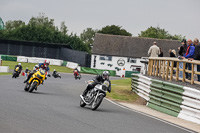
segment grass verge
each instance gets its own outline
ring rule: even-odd
[[[0,75],[12,75],[12,73],[6,73],[2,72],[4,73],[0,73]]]
[[[126,79],[115,80],[111,80],[111,93],[107,93],[107,98],[118,102],[136,103],[138,103],[138,102],[140,98],[135,92],[131,91],[132,90],[131,87],[131,78],[124,78]]]
[[[73,70],[64,66],[60,66],[50,65],[49,68],[50,66],[50,70],[52,73],[55,68],[57,72],[59,72],[72,73],[73,71]],[[2,66],[9,66],[9,69],[14,69],[15,65],[19,64],[17,63],[19,62],[11,61],[4,61],[3,59],[2,64]],[[21,63],[24,71],[25,70],[27,66],[31,71],[33,68],[37,63],[25,63],[23,62]]]

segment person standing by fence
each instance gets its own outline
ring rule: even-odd
[[[179,56],[183,56],[186,52],[187,48],[187,44],[185,39],[184,38],[181,42],[182,46],[178,47],[179,52],[178,50]],[[179,62],[179,69],[183,69],[183,62]],[[179,76],[181,79],[183,77],[183,73],[184,72],[180,71]]]
[[[158,57],[163,57],[163,52],[160,46],[160,55],[159,53]]]
[[[189,39],[187,41],[188,46],[187,44],[187,48],[186,52],[182,58],[184,59],[185,58],[189,59],[187,58],[193,58],[195,50],[195,48],[192,43],[192,41],[193,40]],[[186,71],[186,78],[189,80],[191,80],[191,73],[187,73]],[[186,63],[186,68],[188,68],[188,70],[191,70],[191,63]]]
[[[170,49],[169,51],[170,57],[176,57],[176,52],[173,48],[173,50]],[[174,62],[173,68],[174,67],[176,67],[177,62]],[[173,74],[175,74],[175,70],[173,70]]]
[[[190,59],[193,60],[193,59],[196,60],[200,60],[200,47],[198,38],[195,38],[193,42],[195,47],[194,58]],[[200,65],[197,65],[197,71],[200,72]],[[197,75],[198,80],[200,83],[200,75]]]
[[[158,57],[158,56],[160,53],[160,48],[155,44],[157,44],[156,41],[154,41],[152,46],[150,47],[148,51],[148,55],[150,55],[150,57]]]

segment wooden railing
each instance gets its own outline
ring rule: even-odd
[[[157,76],[161,77],[166,80],[173,80],[173,79],[177,81],[188,82],[192,84],[199,84],[200,86],[200,82],[197,81],[196,78],[194,78],[196,74],[200,75],[200,72],[197,72],[194,68],[195,65],[200,65],[200,61],[196,60],[191,61],[187,59],[179,60],[178,58],[160,57],[149,57],[148,70],[148,75],[151,76]],[[191,80],[185,78],[185,72],[190,73],[191,73]],[[186,63],[191,63],[191,70],[186,69]],[[179,67],[179,63],[182,62],[183,62],[183,69],[180,69]],[[183,78],[179,77],[179,72],[182,71]],[[174,67],[174,63],[177,62],[176,67]],[[173,74],[173,72],[175,69],[175,74]]]

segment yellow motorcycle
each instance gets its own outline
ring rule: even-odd
[[[16,78],[19,77],[20,71],[19,72],[19,67],[16,67],[14,71],[13,72],[12,78]]]
[[[46,76],[46,72],[44,70],[40,69],[34,73],[26,84],[24,89],[25,91],[29,91],[30,93],[34,91],[32,90],[37,90],[37,88],[41,83],[42,85],[44,81]]]

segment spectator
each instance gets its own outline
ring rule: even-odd
[[[150,55],[150,57],[158,57],[159,53],[160,55],[160,50],[158,46],[156,45],[156,41],[154,41],[152,46],[150,47],[148,51],[148,55]]]
[[[163,57],[163,52],[160,46],[160,55],[159,53],[158,57]]]
[[[176,52],[173,48],[173,50],[169,49],[170,58],[171,57],[176,57]]]
[[[187,44],[185,39],[184,38],[181,42],[182,46],[180,47],[178,47],[179,52],[178,52],[180,56],[183,56],[186,52],[187,48]],[[183,69],[183,62],[179,62],[179,69]],[[183,77],[183,73],[184,72],[180,71],[179,76],[180,77],[182,78]]]
[[[184,38],[181,42],[182,46],[180,47],[178,47],[179,52],[178,52],[180,56],[183,56],[186,52],[187,48],[187,44],[185,39]]]
[[[194,57],[190,60],[194,60],[192,59],[196,60],[200,60],[200,47],[198,38],[195,38],[193,42],[195,47]],[[197,71],[200,72],[200,65],[197,65]],[[198,80],[200,83],[200,75],[197,75]]]
[[[173,50],[170,49],[169,51],[170,57],[176,57],[176,52],[173,48]],[[175,61],[173,67],[176,67],[176,63],[177,64]],[[173,70],[173,74],[175,74],[175,70]]]
[[[182,58],[184,59],[185,58],[189,59],[187,58],[193,58],[195,50],[195,48],[192,43],[192,41],[193,40],[189,39],[187,41],[187,48],[186,52],[183,56]],[[189,80],[191,80],[191,73],[187,73],[186,71],[186,78]],[[188,70],[191,70],[191,63],[186,63],[186,68],[188,68]]]

